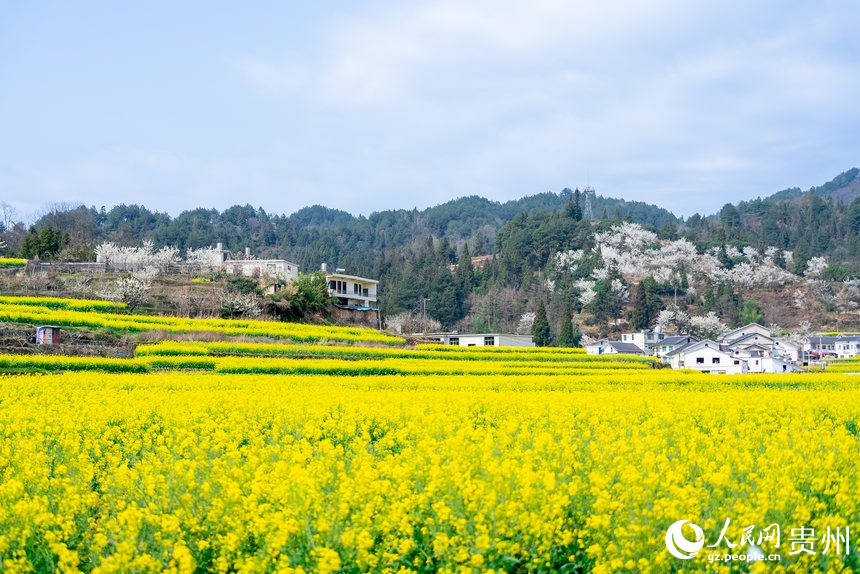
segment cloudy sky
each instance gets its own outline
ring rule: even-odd
[[[363,214],[390,208],[424,207],[473,193],[500,201],[589,183],[602,195],[654,202],[682,215],[716,211],[722,204],[797,186],[806,189],[860,163],[860,2],[611,0],[399,2],[36,2],[9,0],[0,6],[0,198],[27,215],[59,201],[99,206],[133,202],[176,214],[183,209],[248,204],[287,214],[307,205],[321,204]]]

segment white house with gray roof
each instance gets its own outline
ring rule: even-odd
[[[745,361],[734,356],[731,349],[712,340],[706,339],[677,348],[669,353],[663,358],[675,369],[691,369],[698,370],[704,373],[721,374],[738,374],[748,372],[748,367]]]

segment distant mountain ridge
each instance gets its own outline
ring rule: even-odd
[[[766,197],[765,200],[776,201],[785,201],[797,199],[803,196],[805,193],[814,192],[823,197],[829,197],[841,203],[849,203],[860,197],[860,169],[855,167],[844,172],[838,175],[830,181],[818,187],[814,187],[806,192],[796,187],[783,190]]]
[[[300,225],[321,228],[354,224],[363,220],[373,223],[392,218],[412,218],[423,227],[438,237],[448,236],[459,239],[470,236],[486,225],[497,227],[521,213],[541,210],[546,211],[556,211],[566,206],[572,197],[573,191],[567,188],[558,193],[546,192],[504,202],[493,201],[477,195],[465,196],[421,210],[386,210],[372,213],[368,216],[354,216],[344,211],[319,205],[303,208],[287,217]],[[679,224],[679,219],[667,209],[643,202],[596,196],[593,206],[594,214],[599,217],[604,211],[610,217],[629,218],[640,224],[659,227],[669,224]]]

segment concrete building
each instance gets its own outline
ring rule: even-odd
[[[440,344],[449,345],[457,345],[463,347],[474,347],[491,346],[498,347],[502,346],[507,347],[535,347],[534,343],[530,335],[522,335],[499,333],[482,333],[478,334],[464,333],[430,333],[426,336],[432,341]]]
[[[674,369],[691,369],[698,370],[704,373],[721,374],[738,374],[748,372],[748,366],[741,358],[733,356],[731,349],[714,341],[706,339],[680,347],[667,354],[664,360],[668,361]]]
[[[804,356],[809,359],[814,360],[829,358],[836,358],[840,355],[836,348],[837,342],[840,338],[839,336],[817,335],[807,337],[806,342],[803,347]]]
[[[654,354],[656,346],[667,337],[661,328],[658,327],[652,330],[648,329],[639,332],[623,333],[620,340],[621,343],[627,343],[635,345],[648,354]]]
[[[667,336],[655,345],[655,355],[662,358],[676,349],[699,341],[700,339],[691,335]]]
[[[807,338],[802,350],[805,358],[809,360],[814,360],[830,358],[851,358],[860,354],[860,334],[852,333],[835,335],[814,335]]]
[[[329,294],[336,299],[338,305],[345,307],[361,309],[377,309],[377,292],[378,284],[377,280],[346,274],[345,269],[338,269],[333,273],[328,273],[325,263],[321,268],[326,272]]]
[[[727,332],[716,339],[718,343],[725,344],[732,344],[736,341],[752,335],[761,335],[769,338],[771,337],[771,333],[769,329],[757,323],[751,323]]]
[[[216,257],[219,259],[221,268],[224,272],[235,275],[273,280],[281,284],[288,284],[298,276],[299,268],[297,264],[281,259],[257,259],[252,256],[249,248],[245,249],[244,258],[236,259],[230,251],[223,248],[223,243],[218,243],[215,250]]]
[[[597,355],[610,354],[642,355],[649,354],[633,342],[614,341],[607,339],[601,339],[583,346],[587,354]]]

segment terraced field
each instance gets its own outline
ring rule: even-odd
[[[836,543],[860,518],[860,485],[856,468],[860,396],[856,376],[841,374],[715,376],[653,368],[650,358],[586,356],[580,350],[417,347],[375,332],[271,323],[271,332],[294,334],[277,343],[171,341],[139,346],[134,359],[2,355],[0,369],[19,374],[0,375],[0,570],[7,572],[55,571],[114,572],[656,572],[689,570],[854,571],[860,569],[854,550],[837,552]],[[122,309],[82,310],[2,301],[5,313],[71,313],[114,330],[125,315]],[[667,550],[667,529],[681,519],[700,526],[707,546],[689,560],[677,558]],[[751,544],[780,561],[751,564],[709,561],[708,554],[746,552]],[[205,325],[221,332],[266,332],[266,322],[180,323],[191,331]],[[796,550],[791,531],[803,527],[815,531],[810,553]],[[776,523],[781,529],[780,545],[759,535]],[[134,330],[151,323],[134,318]]]

